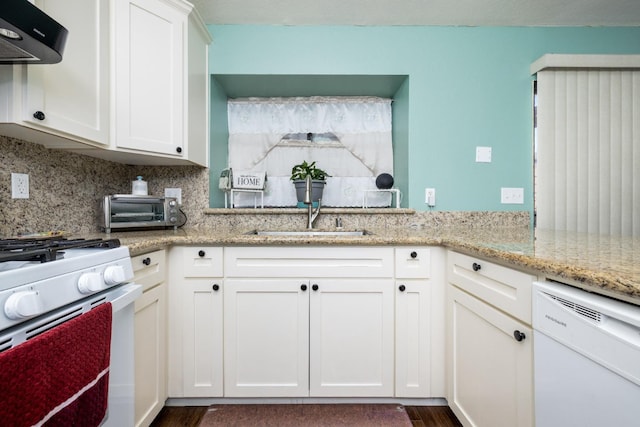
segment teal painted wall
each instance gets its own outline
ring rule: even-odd
[[[573,28],[521,27],[343,27],[211,25],[209,30],[214,40],[210,48],[210,73],[215,74],[316,74],[409,75],[397,95],[406,102],[406,127],[395,134],[405,141],[395,155],[399,181],[407,180],[403,206],[425,211],[424,187],[436,188],[437,210],[533,210],[532,147],[532,77],[529,71],[530,64],[545,53],[640,53],[640,28],[586,27]],[[500,205],[500,187],[524,187],[525,205]],[[492,146],[493,163],[475,163],[475,146]],[[212,174],[218,173],[226,163],[226,158],[212,158]],[[212,121],[221,122],[217,112],[212,108]],[[220,132],[212,136],[212,145],[217,145]]]
[[[213,77],[210,83],[210,139],[211,143],[210,150],[210,157],[211,173],[209,199],[211,207],[223,207],[225,204],[224,197],[224,193],[218,189],[218,178],[220,171],[226,167],[228,155],[228,131],[227,108],[227,97],[223,89]]]

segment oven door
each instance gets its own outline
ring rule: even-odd
[[[142,286],[131,283],[127,283],[109,289],[58,309],[47,313],[0,332],[0,351],[18,346],[27,340],[77,317],[106,302],[110,302],[112,306],[112,326],[109,373],[108,408],[103,425],[108,426],[132,426],[134,421],[134,302],[142,293]]]
[[[135,379],[134,364],[134,302],[142,293],[142,286],[135,284],[127,284],[117,288],[111,292],[111,301],[113,313],[112,318],[112,332],[110,362],[109,391],[107,417],[103,425],[116,427],[125,426],[132,426],[134,422],[135,391],[134,386]]]

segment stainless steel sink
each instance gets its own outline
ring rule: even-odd
[[[362,236],[372,234],[364,230],[347,231],[337,230],[316,230],[294,231],[266,231],[256,230],[246,234],[254,235],[273,236]]]

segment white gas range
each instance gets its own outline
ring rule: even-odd
[[[128,248],[121,246],[117,239],[102,240],[68,239],[57,237],[42,238],[21,238],[0,240],[0,354],[89,311],[105,302],[110,302],[112,306],[111,346],[109,376],[108,415],[103,425],[124,426],[133,425],[134,386],[133,357],[133,302],[142,292],[142,287],[133,283],[133,272]]]

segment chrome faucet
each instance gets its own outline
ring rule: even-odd
[[[318,205],[314,212],[313,208],[312,193],[312,179],[310,175],[307,175],[305,182],[305,190],[304,199],[303,203],[307,205],[308,209],[307,220],[307,229],[313,229],[313,225],[315,221],[319,215],[321,207],[321,199],[318,200]]]

